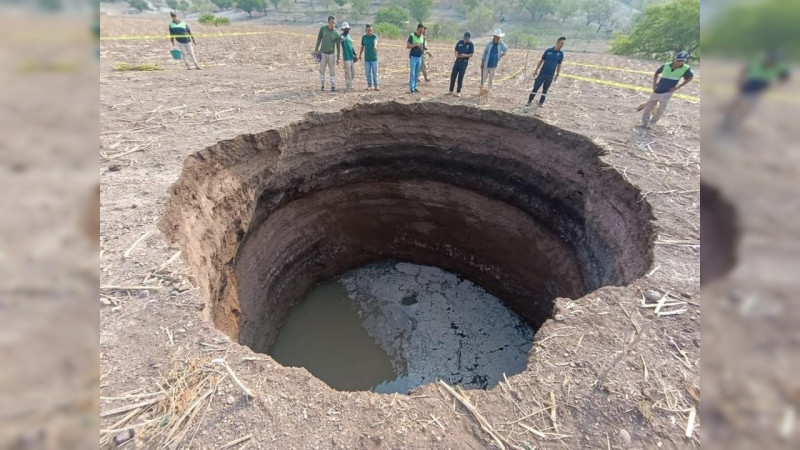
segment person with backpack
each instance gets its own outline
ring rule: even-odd
[[[407,47],[410,51],[409,56],[409,65],[410,69],[409,82],[409,88],[410,94],[418,93],[417,82],[420,70],[422,57],[424,50],[424,25],[419,23],[414,33],[410,34],[407,40]]]
[[[343,22],[341,26],[342,30],[341,40],[342,56],[344,66],[346,86],[348,90],[352,89],[352,84],[354,77],[354,64],[358,59],[356,56],[352,40],[349,34],[351,28],[348,22]]]
[[[689,65],[685,63],[689,58],[689,53],[684,51],[680,51],[675,56],[672,62],[664,64],[655,71],[653,78],[653,92],[647,102],[646,102],[637,109],[643,109],[641,127],[646,128],[657,123],[665,112],[668,104],[674,92],[680,89],[690,82],[694,76]],[[656,113],[651,115],[654,108]],[[682,78],[683,82],[679,84]]]
[[[335,82],[336,72],[336,67],[339,63],[341,50],[341,37],[336,29],[336,20],[334,16],[329,16],[326,24],[320,28],[315,46],[314,54],[319,62],[319,70],[321,87],[321,91],[325,91],[325,72],[327,67],[330,76],[331,92],[336,92]]]
[[[169,25],[169,31],[171,44],[174,46],[176,41],[187,69],[191,69],[188,58],[191,58],[197,70],[201,70],[193,51],[193,47],[192,45],[195,41],[188,24],[180,20],[178,16],[175,12],[170,12],[171,19],[172,19]]]
[[[367,90],[371,90],[374,85],[375,91],[379,91],[378,78],[378,36],[373,33],[373,28],[371,24],[366,24],[366,34],[362,36],[360,49],[358,58],[361,59],[363,53],[363,58],[367,83]]]

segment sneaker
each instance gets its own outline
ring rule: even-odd
[[[532,102],[527,102],[525,106],[526,108],[531,106],[532,104]]]
[[[418,89],[415,88],[413,91],[415,93],[419,93]]]
[[[458,92],[454,95],[457,97],[461,97],[461,94],[462,93]]]
[[[334,86],[331,87],[331,92],[336,92],[336,87]]]
[[[325,91],[325,87],[326,86],[322,85],[320,90],[323,92]]]
[[[445,94],[448,95],[452,95],[455,94],[451,91],[449,91]]]
[[[365,89],[368,91],[372,90],[372,86],[369,86]]]
[[[199,66],[195,66],[197,67],[194,69],[198,70],[202,70],[203,69]]]
[[[376,91],[380,91],[380,90],[377,86],[373,89]]]

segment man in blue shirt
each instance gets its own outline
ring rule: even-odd
[[[668,103],[674,92],[682,88],[692,80],[693,75],[687,62],[690,53],[683,51],[677,53],[672,62],[665,64],[655,71],[653,78],[653,93],[645,104],[636,109],[643,109],[643,113],[641,126],[646,128],[657,123],[666,110]],[[655,113],[650,116],[654,108],[656,109]],[[683,82],[679,84],[682,78]]]
[[[424,25],[420,22],[416,28],[416,32],[409,35],[407,42],[407,47],[410,51],[409,58],[410,69],[409,88],[411,94],[419,92],[417,89],[417,82],[421,65],[421,62],[424,49],[424,39],[423,34]]]
[[[488,89],[492,90],[493,79],[495,75],[501,58],[507,54],[508,48],[505,43],[501,41],[502,37],[506,35],[499,29],[495,29],[493,37],[493,40],[488,43],[485,48],[481,58],[482,64],[482,70],[481,89],[483,89],[485,83],[488,82]]]
[[[539,101],[540,108],[544,104],[550,85],[557,80],[560,74],[561,66],[564,56],[561,50],[565,44],[566,38],[562,36],[558,38],[555,46],[546,50],[537,64],[534,74],[536,78],[526,106],[531,105],[540,87],[544,88]]]
[[[474,45],[471,41],[471,32],[465,32],[462,40],[458,41],[455,47],[455,60],[451,74],[450,82],[449,95],[453,94],[453,90],[457,79],[458,83],[457,87],[456,96],[459,97],[461,92],[463,79],[468,66],[469,60],[474,55]]]

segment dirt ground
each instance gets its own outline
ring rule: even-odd
[[[479,74],[474,63],[468,69],[464,96],[458,99],[446,96],[451,61],[448,43],[434,45],[430,83],[421,83],[419,96],[407,95],[406,51],[399,42],[385,43],[381,53],[381,92],[366,92],[362,65],[357,64],[354,92],[344,92],[341,74],[338,94],[318,92],[318,74],[310,56],[314,42],[307,29],[269,29],[265,35],[198,38],[196,53],[204,70],[186,70],[180,61],[171,61],[169,40],[103,40],[100,64],[101,166],[101,443],[129,437],[122,424],[138,424],[134,439],[122,445],[150,447],[156,434],[182,448],[265,448],[489,448],[500,445],[484,428],[490,427],[507,448],[689,448],[699,446],[699,398],[700,308],[699,257],[700,105],[675,98],[661,123],[649,132],[634,128],[640,118],[634,109],[648,94],[564,77],[552,87],[545,109],[524,109],[537,54],[514,50],[502,62],[491,100],[482,103],[478,97]],[[551,124],[586,135],[609,151],[603,159],[642,191],[657,217],[653,267],[649,274],[626,287],[605,287],[577,300],[557,299],[562,321],[549,320],[539,331],[526,370],[489,391],[464,391],[488,426],[483,426],[442,385],[430,384],[414,390],[409,396],[334,391],[302,369],[281,367],[270,358],[235,343],[200,317],[204,294],[192,285],[192,276],[156,228],[170,185],[178,179],[185,157],[220,140],[277,127],[300,119],[308,111],[336,111],[356,103],[386,101],[406,102],[445,101],[534,115]],[[657,63],[603,55],[567,55],[563,73],[647,87]],[[102,36],[163,34],[167,22],[106,16],[102,18]],[[669,303],[681,303],[663,310],[684,312],[662,316],[640,305],[647,288],[669,294]],[[115,62],[158,62],[164,70],[149,72],[114,72]],[[212,359],[224,359],[253,397],[245,396],[231,374]],[[571,62],[648,72],[641,73],[575,65]],[[699,83],[692,83],[682,93],[699,97]],[[220,30],[192,25],[196,34]],[[159,385],[170,395],[162,399]]]

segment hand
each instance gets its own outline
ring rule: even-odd
[[[534,77],[536,77],[538,73],[538,70],[535,70],[533,74]]]
[[[672,93],[678,90],[678,88],[676,87],[672,88],[667,92]]]
[[[340,64],[340,60],[341,59],[337,58],[336,63],[336,65],[339,65]]]
[[[553,80],[553,83],[556,83],[558,80],[558,76],[556,75]]]

